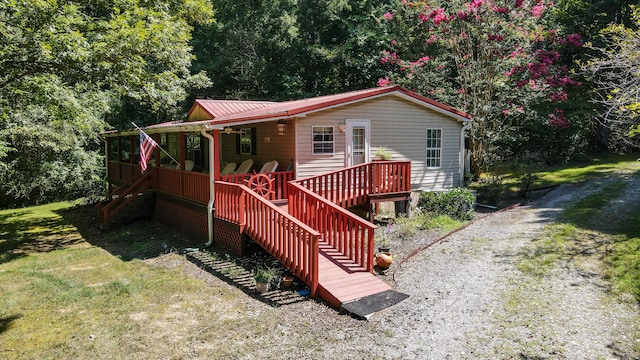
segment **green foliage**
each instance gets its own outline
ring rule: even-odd
[[[587,143],[576,139],[569,143],[566,138],[582,132],[582,117],[569,114],[570,106],[560,105],[574,94],[579,83],[568,66],[579,51],[581,43],[577,35],[569,37],[548,16],[550,5],[531,2],[516,3],[508,1],[471,3],[461,0],[443,2],[435,1],[403,2],[384,16],[388,24],[387,48],[381,59],[388,71],[388,78],[381,79],[380,86],[392,81],[468,113],[474,117],[469,134],[474,171],[480,172],[523,151],[536,152],[562,158],[583,148]],[[577,126],[569,128],[569,121],[577,121]]]
[[[591,76],[595,89],[592,100],[601,105],[602,109],[600,119],[603,125],[609,130],[608,139],[608,145],[610,149],[618,151],[630,151],[640,148],[640,137],[635,136],[640,122],[640,107],[638,101],[638,83],[640,76],[637,69],[640,58],[640,45],[637,40],[640,35],[640,7],[632,6],[632,18],[633,24],[629,26],[622,24],[612,24],[601,31],[602,46],[598,47],[592,46],[591,48],[595,53],[584,68]]]
[[[128,109],[125,104],[144,109],[141,124],[159,119],[177,117],[181,103],[189,89],[209,85],[205,73],[191,74],[190,23],[209,21],[212,15],[211,5],[205,0],[145,2],[136,0],[124,2],[92,2],[88,3],[26,0],[0,3],[0,120],[0,208],[26,205],[85,196],[95,196],[102,192],[101,180],[105,175],[99,133],[111,126],[126,127],[137,117],[117,111]]]
[[[255,281],[259,283],[267,283],[276,277],[278,273],[277,269],[261,265],[257,265],[252,271]]]
[[[418,207],[423,211],[436,216],[441,215],[447,215],[454,219],[464,221],[473,219],[474,213],[473,209],[475,198],[469,189],[463,188],[457,188],[444,192],[421,192]]]
[[[501,199],[505,189],[504,182],[504,176],[500,174],[496,171],[492,171],[481,175],[476,186],[478,193],[478,197],[481,202],[490,204],[497,205]]]
[[[194,34],[194,53],[198,56],[193,69],[206,71],[212,78],[213,86],[197,93],[198,97],[210,97],[244,99],[288,100],[374,86],[381,73],[379,62],[375,55],[380,51],[380,39],[384,29],[377,20],[383,8],[379,2],[368,0],[349,1],[339,0],[304,1],[284,0],[270,1],[266,0],[252,1],[250,5],[242,1],[215,0],[216,23],[197,27]]]

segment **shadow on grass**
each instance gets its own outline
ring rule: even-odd
[[[151,220],[141,219],[124,226],[118,227],[108,231],[102,231],[98,228],[96,208],[91,205],[57,211],[66,222],[73,225],[83,240],[92,245],[103,249],[124,261],[130,261],[134,259],[148,259],[190,246],[194,244],[188,237],[174,229]]]
[[[195,264],[202,269],[231,285],[239,289],[248,295],[273,307],[278,307],[297,303],[310,300],[307,296],[299,295],[298,291],[306,288],[307,286],[298,281],[296,285],[291,289],[280,289],[278,284],[273,284],[273,289],[263,294],[257,293],[253,276],[249,269],[246,262],[250,262],[248,256],[234,261],[217,258],[204,251],[186,252],[187,259]]]
[[[100,231],[96,225],[96,215],[94,206],[85,206],[57,211],[66,224],[72,224],[83,240],[92,245],[103,249],[124,261],[151,259],[172,252],[181,252],[185,249],[195,249],[200,245],[193,241],[186,235],[175,229],[152,220],[139,220],[123,227],[118,227],[108,231]],[[271,291],[265,294],[258,294],[255,290],[253,278],[250,272],[250,267],[245,264],[251,257],[236,258],[233,262],[216,260],[209,256],[204,256],[205,252],[198,252],[202,255],[197,260],[187,252],[187,258],[196,264],[203,270],[241,290],[250,296],[271,306],[282,306],[308,300],[294,291]],[[238,268],[233,271],[229,272],[231,266]],[[271,261],[277,261],[271,257]],[[233,264],[243,264],[243,266]],[[234,271],[238,274],[233,275]]]
[[[73,225],[61,217],[40,216],[37,212],[25,209],[7,214],[0,215],[0,223],[3,224],[0,236],[0,264],[12,261],[26,256],[30,253],[42,252],[46,252],[68,248],[83,242],[82,237],[77,232]]]
[[[636,193],[640,187],[640,172],[625,176],[610,176],[590,182],[595,185],[594,191],[566,206],[560,220],[561,222],[573,225],[577,228],[616,236],[620,235],[630,238],[640,237],[640,204],[634,196],[628,196]]]
[[[22,317],[22,315],[12,315],[10,316],[4,317],[0,317],[0,334],[4,333],[12,327],[14,321]]]

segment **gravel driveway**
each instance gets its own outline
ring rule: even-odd
[[[411,295],[408,299],[375,314],[367,322],[341,314],[317,301],[307,300],[274,307],[240,292],[236,285],[226,283],[176,255],[154,259],[153,263],[176,266],[221,288],[221,293],[236,293],[233,302],[212,311],[211,315],[191,320],[184,338],[170,346],[180,349],[182,355],[173,358],[305,359],[638,359],[640,311],[634,299],[609,293],[609,282],[604,279],[600,260],[604,249],[581,243],[571,256],[560,257],[550,264],[543,274],[520,270],[523,262],[554,225],[564,206],[604,187],[612,179],[602,178],[583,185],[563,185],[532,203],[487,215],[438,242],[440,234],[423,231],[392,248],[405,260],[396,262],[385,279],[399,291]],[[640,200],[640,176],[629,176],[625,201],[611,201],[600,221],[605,223],[612,217],[624,217],[624,202]],[[217,330],[215,319],[237,319],[240,329]],[[429,244],[433,246],[408,256],[410,252]],[[243,324],[253,324],[247,329]]]
[[[410,298],[376,315],[374,320],[396,329],[391,357],[429,359],[512,359],[621,359],[634,358],[633,347],[638,341],[638,307],[633,301],[621,301],[607,291],[607,285],[597,271],[585,271],[585,266],[576,266],[571,262],[561,262],[542,278],[518,270],[517,265],[533,240],[542,236],[546,225],[553,223],[561,211],[560,206],[594,190],[589,187],[562,186],[531,204],[496,213],[485,217],[404,262],[396,271],[397,290],[410,294]]]

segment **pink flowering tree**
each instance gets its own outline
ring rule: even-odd
[[[583,45],[578,34],[563,34],[558,30],[549,28],[545,17],[552,5],[551,1],[539,0],[487,1],[483,0],[421,1],[402,0],[398,7],[384,15],[382,21],[388,23],[389,35],[387,47],[379,61],[388,69],[388,76],[380,79],[378,86],[396,83],[471,114],[475,118],[469,134],[473,167],[481,172],[500,158],[504,142],[515,142],[525,129],[544,127],[551,131],[560,131],[570,126],[569,117],[561,105],[569,99],[569,90],[580,85],[573,77],[562,56],[566,48],[579,48]]]

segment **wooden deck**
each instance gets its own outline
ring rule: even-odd
[[[318,284],[318,296],[329,303],[333,308],[339,308],[344,303],[393,289],[366,269],[357,265],[346,256],[331,247],[329,243],[325,241],[320,241],[319,246],[318,271],[319,275]],[[283,211],[288,212],[288,202],[284,201],[274,202]]]
[[[391,287],[379,279],[373,274],[365,269],[355,264],[346,257],[335,250],[327,242],[321,242],[318,270],[319,273],[318,296],[329,303],[333,307],[338,308],[344,303],[362,298],[366,296],[377,294],[391,289]]]
[[[411,189],[410,178],[410,163],[389,161],[362,164],[302,180],[291,180],[293,173],[271,174],[279,190],[272,196],[263,197],[257,192],[244,185],[244,178],[239,176],[215,181],[215,219],[236,225],[234,234],[220,233],[221,237],[229,237],[234,241],[241,242],[241,235],[249,236],[284,265],[311,289],[311,297],[319,296],[332,306],[338,308],[345,303],[391,290],[390,286],[374,276],[374,224],[345,209],[353,206],[368,205],[369,209],[378,201],[407,200]],[[126,195],[145,187],[204,205],[208,200],[209,175],[172,169],[156,168],[138,179],[136,165],[112,162],[108,165],[110,178],[132,186],[117,196],[107,196],[118,199],[99,207],[99,218],[108,225],[108,218],[122,206],[116,203],[130,198]]]

